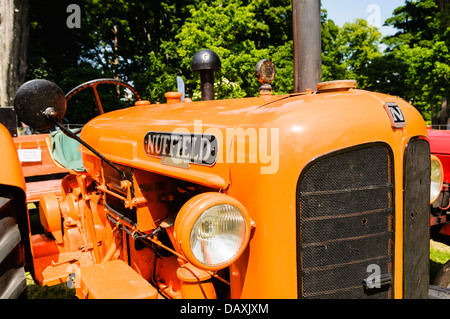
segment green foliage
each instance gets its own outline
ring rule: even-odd
[[[384,41],[392,47],[396,47],[400,44],[408,44],[412,46],[416,45],[423,46],[430,46],[439,30],[439,20],[438,18],[439,12],[436,0],[406,0],[404,6],[401,6],[394,10],[393,16],[386,21],[386,25],[391,25],[400,30],[393,36],[388,36]]]
[[[27,288],[26,286],[27,294],[27,299],[76,299],[76,294],[75,289],[69,289],[66,283],[62,283],[57,285],[51,286],[39,286],[34,280],[30,272],[26,272],[26,278]]]
[[[441,108],[444,101],[448,101],[450,90],[449,80],[450,76],[450,69],[449,65],[450,57],[449,51],[450,37],[449,11],[450,7],[448,0],[406,0],[405,5],[398,8],[394,11],[394,16],[387,20],[386,23],[395,27],[399,30],[396,34],[385,38],[383,42],[388,45],[387,52],[381,57],[376,58],[374,66],[369,72],[371,86],[378,91],[398,95],[413,104],[422,114],[427,122],[446,122],[448,114],[442,114]]]
[[[190,65],[193,55],[201,49],[208,48],[216,52],[220,56],[222,68],[216,75],[217,88],[216,93],[216,98],[236,98],[257,95],[259,85],[254,75],[254,67],[259,60],[266,58],[271,58],[271,54],[276,50],[270,39],[278,40],[276,36],[272,36],[272,31],[264,19],[257,17],[262,15],[260,7],[268,1],[250,1],[247,5],[239,0],[226,1],[216,0],[208,4],[203,1],[197,8],[190,11],[191,16],[187,18],[176,37],[177,43],[175,53],[181,60],[181,67],[188,71],[184,73],[186,80],[186,84],[190,91],[199,92],[200,88],[199,75],[190,73]],[[285,2],[284,7],[266,9],[269,14],[269,19],[274,16],[274,12],[287,11]],[[279,50],[276,55],[281,59],[285,58],[286,50]],[[201,97],[195,93],[190,96],[195,100]],[[168,49],[170,44],[165,44]]]
[[[345,23],[339,34],[340,51],[342,52],[346,67],[348,71],[346,78],[356,79],[360,88],[368,88],[368,77],[366,72],[373,60],[382,56],[382,54],[379,49],[381,34],[375,26],[369,26],[366,20],[360,19],[353,23]]]
[[[430,241],[430,283],[433,283],[436,275],[440,270],[446,262],[450,260],[450,247],[447,242],[447,244],[431,240]]]
[[[340,49],[340,46],[338,38],[341,32],[340,27],[335,24],[332,20],[328,19],[326,10],[322,10],[321,21],[322,45],[322,77],[323,81],[328,81],[346,78],[346,72],[347,70],[346,66],[343,62],[344,56]]]
[[[55,82],[66,92],[81,83],[95,78],[110,77],[120,78],[135,86],[142,98],[155,102],[165,102],[164,92],[176,90],[176,76],[182,77],[186,85],[186,95],[196,100],[200,99],[200,76],[190,70],[191,59],[196,52],[205,48],[214,50],[220,57],[223,68],[215,73],[215,98],[237,98],[257,95],[260,84],[254,76],[254,67],[259,60],[266,58],[275,62],[277,74],[272,84],[275,94],[291,93],[293,89],[292,10],[290,0],[165,0],[161,1],[113,0],[109,1],[87,0],[81,2],[81,29],[69,29],[66,25],[66,8],[74,0],[32,0],[30,4],[30,38],[28,78],[46,78]],[[439,115],[442,102],[449,94],[450,59],[449,0],[405,0],[405,4],[395,10],[393,15],[386,23],[399,29],[397,34],[382,39],[379,31],[364,20],[357,20],[340,27],[327,17],[326,11],[322,9],[322,80],[357,79],[358,87],[399,96],[414,104],[430,122],[432,113]],[[93,95],[87,90],[69,102],[67,118],[70,122],[83,123],[96,114]],[[113,87],[103,90],[102,97],[109,110],[123,105],[123,97]],[[388,46],[385,52],[379,51],[380,42]]]

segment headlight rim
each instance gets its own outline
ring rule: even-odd
[[[190,263],[197,267],[202,269],[216,271],[227,267],[234,263],[240,257],[247,247],[250,240],[251,226],[251,221],[247,209],[236,199],[228,195],[221,193],[208,192],[197,195],[188,200],[179,211],[174,223],[174,236],[177,247]],[[240,211],[243,216],[245,223],[245,235],[241,246],[231,259],[219,264],[211,265],[204,264],[196,258],[190,247],[190,237],[193,226],[197,220],[205,211],[214,206],[223,204],[226,204],[234,206]]]
[[[251,221],[249,217],[247,209],[236,199],[228,195],[221,193],[207,192],[195,196],[186,202],[180,210],[175,220],[174,227],[174,236],[177,247],[190,263],[199,268],[214,271],[219,270],[227,267],[236,261],[240,257],[247,247],[250,239],[251,227]],[[243,216],[245,223],[245,235],[241,246],[233,256],[233,257],[222,263],[213,265],[206,265],[196,258],[190,247],[190,237],[193,225],[201,215],[211,207],[222,204],[226,204],[234,206],[240,211]]]
[[[440,181],[440,185],[439,190],[435,196],[433,197],[431,197],[431,190],[432,176],[430,176],[430,204],[432,204],[438,199],[442,189],[444,178],[444,171],[442,163],[439,158],[435,155],[431,154],[430,160],[431,162],[430,167],[432,170],[432,162],[434,161],[438,163],[440,168],[441,174]]]

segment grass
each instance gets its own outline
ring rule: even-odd
[[[27,287],[27,298],[30,299],[76,299],[75,289],[69,289],[65,283],[53,286],[40,286],[36,284],[29,272],[26,273]]]
[[[442,243],[431,240],[430,243],[430,259],[431,259],[436,262],[441,264],[445,264],[449,259],[450,261],[450,246],[446,245]]]
[[[450,246],[447,245],[440,242],[435,241],[431,240],[430,243],[430,283],[433,283],[435,277],[438,272],[445,263],[450,260]]]

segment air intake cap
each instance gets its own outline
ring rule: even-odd
[[[202,100],[205,101],[214,99],[214,71],[221,69],[221,62],[219,56],[213,51],[209,49],[204,49],[197,52],[194,56],[191,62],[191,67],[192,71],[196,72],[200,72],[201,84]]]
[[[357,86],[357,81],[355,80],[338,80],[334,81],[331,81],[318,83],[317,86],[317,91],[322,93],[329,92],[343,91],[347,91],[351,89],[355,89]]]
[[[213,51],[209,49],[204,49],[199,51],[194,55],[194,56],[191,62],[191,67],[192,71],[211,70],[217,70],[221,69],[221,62],[219,56]]]

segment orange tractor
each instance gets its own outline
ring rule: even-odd
[[[39,217],[45,233],[30,235],[25,204],[25,187],[16,152],[10,137],[5,132],[2,137],[11,155],[2,167],[13,167],[3,172],[2,183],[10,195],[5,203],[17,219],[28,266],[39,284],[52,285],[72,280],[79,298],[298,298],[426,297],[428,290],[430,177],[430,151],[425,123],[415,108],[399,98],[357,90],[353,81],[319,83],[317,91],[286,95],[263,94],[254,98],[162,104],[150,104],[139,100],[134,107],[101,115],[87,123],[81,132],[79,150],[85,170],[78,172],[73,170],[61,180],[61,195],[45,194],[39,200]],[[27,109],[29,125],[58,125],[66,106],[63,92],[51,82],[35,80],[22,85],[16,96],[16,110]],[[41,106],[41,111],[29,112],[32,105]],[[284,274],[283,284],[275,274]]]
[[[273,95],[270,86],[275,74],[274,64],[266,60],[259,62],[255,71],[262,84],[259,97],[227,100],[210,100],[214,97],[211,72],[218,67],[218,57],[207,49],[194,57],[193,69],[201,72],[203,101],[181,101],[181,93],[169,92],[167,105],[138,100],[133,107],[103,114],[87,122],[79,135],[60,124],[66,109],[66,97],[59,87],[49,81],[35,80],[25,83],[17,92],[14,105],[20,119],[28,125],[42,129],[56,126],[65,138],[79,142],[56,159],[52,150],[69,145],[64,141],[57,144],[47,137],[55,167],[63,167],[61,158],[81,160],[82,169],[68,168],[57,192],[43,193],[39,201],[39,219],[44,231],[32,235],[26,207],[26,187],[16,151],[10,136],[1,127],[2,169],[0,176],[2,205],[0,212],[0,296],[18,296],[24,289],[24,264],[41,286],[68,283],[80,298],[202,298],[427,298],[429,288],[429,225],[430,203],[437,195],[431,193],[431,183],[443,183],[431,174],[431,158],[426,126],[421,115],[413,106],[396,97],[356,89],[356,81],[323,82],[293,94]]]

